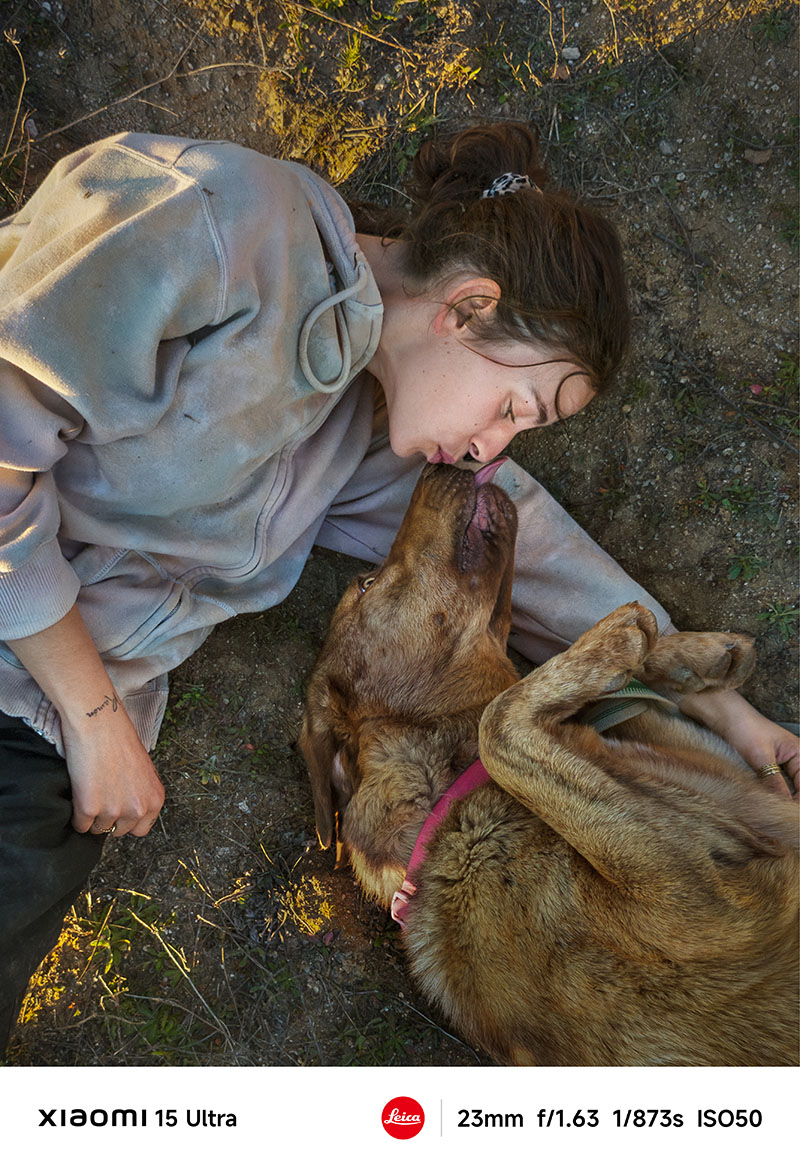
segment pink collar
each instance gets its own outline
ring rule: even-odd
[[[412,879],[427,854],[427,847],[431,837],[454,801],[462,799],[472,790],[486,783],[491,778],[479,758],[456,780],[440,799],[429,814],[420,831],[409,862],[401,889],[394,893],[391,904],[391,917],[405,929],[405,917],[410,900],[418,890]]]

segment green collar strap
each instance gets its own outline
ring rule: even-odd
[[[674,702],[650,689],[633,678],[627,686],[604,696],[585,710],[579,720],[583,724],[592,726],[597,732],[601,733],[622,722],[634,717],[648,709],[650,703],[655,702],[669,708],[669,713],[675,713],[677,708]]]

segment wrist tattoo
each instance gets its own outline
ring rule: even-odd
[[[112,692],[111,696],[106,695],[103,702],[92,710],[86,712],[86,717],[91,718],[98,714],[110,705],[112,712],[116,712],[118,705],[118,699],[115,693]]]

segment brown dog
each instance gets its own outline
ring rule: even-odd
[[[374,576],[355,581],[339,604],[310,687],[301,744],[312,778],[318,834],[324,848],[337,831],[363,888],[387,908],[403,881],[415,840],[432,807],[478,752],[493,780],[452,804],[432,837],[407,910],[404,938],[413,976],[464,1036],[502,1062],[579,1065],[763,1065],[796,1063],[798,1047],[797,972],[798,861],[796,807],[759,787],[751,769],[717,736],[658,704],[603,735],[578,720],[586,706],[635,677],[655,688],[677,693],[741,684],[753,664],[752,642],[740,635],[681,633],[658,640],[653,615],[635,603],[623,606],[520,682],[506,654],[516,518],[510,499],[483,475],[437,465],[424,471],[388,560]]]

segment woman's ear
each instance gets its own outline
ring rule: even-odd
[[[443,300],[434,320],[434,330],[441,335],[458,332],[479,318],[487,320],[494,315],[501,292],[499,284],[492,279],[481,277],[462,277],[450,283],[444,291]]]

